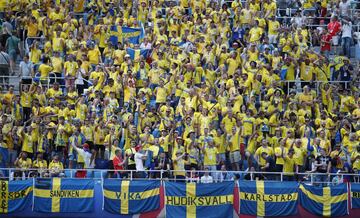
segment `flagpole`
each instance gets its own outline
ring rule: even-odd
[[[35,190],[35,177],[32,178],[33,184],[33,189],[32,204],[32,211],[34,211],[34,201],[35,195],[34,197],[35,193],[34,194]]]
[[[101,183],[102,197],[103,198],[102,205],[102,210],[104,210],[104,197],[105,199],[104,195],[105,197],[104,191],[104,187],[103,189],[104,182],[103,173],[102,172],[104,171],[101,171]]]

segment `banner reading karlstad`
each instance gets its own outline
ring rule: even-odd
[[[205,217],[209,218],[216,217],[233,217],[233,200],[234,182],[227,182],[207,184],[185,183],[165,182],[165,197],[166,217],[186,217],[190,218],[197,217]]]
[[[90,179],[81,179],[53,178],[51,179],[36,179],[34,193],[34,210],[40,212],[75,212],[80,213],[89,212],[93,211],[94,207],[94,180]]]
[[[284,182],[250,181],[239,181],[240,201],[240,213],[249,215],[258,216],[287,216],[296,214],[297,212],[298,187],[298,183],[294,182]]]
[[[351,189],[350,187],[351,193],[351,208],[360,208],[360,184],[355,183],[351,183]]]
[[[302,184],[299,191],[300,198],[300,202],[303,208],[316,215],[325,217],[329,217],[344,216],[348,214],[348,197],[347,184],[340,184],[335,186],[325,187],[319,187]]]
[[[106,179],[103,183],[104,205],[104,209],[109,212],[117,214],[137,214],[155,210],[160,207],[160,181],[129,181],[114,179]]]
[[[25,208],[30,206],[32,197],[32,193],[33,181],[31,180],[26,180],[22,181],[0,181],[0,213],[9,213],[18,212],[24,210]]]

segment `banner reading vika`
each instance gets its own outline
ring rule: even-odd
[[[51,179],[36,179],[34,193],[34,210],[40,212],[76,212],[80,213],[89,212],[93,211],[94,207],[94,180],[90,179],[67,179],[53,178]]]
[[[33,184],[32,180],[25,180],[23,181],[0,181],[0,214],[3,213],[9,213],[18,212],[24,210],[25,208],[30,206],[32,197],[32,186]]]
[[[165,197],[166,217],[185,217],[189,218],[198,217],[205,217],[209,218],[214,217],[233,217],[233,199],[234,183],[232,182],[215,183],[209,184],[183,183],[165,182]]]
[[[106,179],[103,184],[104,204],[104,209],[109,212],[117,214],[137,214],[155,210],[160,207],[160,181],[127,181],[115,179]]]
[[[293,215],[297,213],[298,183],[294,182],[290,182],[282,183],[284,182],[251,181],[240,181],[239,183],[240,197],[240,213],[245,214],[257,216],[286,216]]]

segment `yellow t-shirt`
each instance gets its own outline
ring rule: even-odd
[[[101,55],[99,50],[98,49],[94,49],[89,51],[88,50],[88,54],[89,62],[92,64],[99,64],[100,60],[99,56]]]
[[[281,147],[277,147],[275,148],[276,164],[283,165],[284,163],[284,158],[280,155],[282,154]],[[286,154],[287,156],[288,150],[288,149],[284,147],[283,150],[284,157]]]
[[[284,175],[294,175],[294,174],[295,159],[294,158],[286,157],[285,158],[285,162],[283,166],[283,169]]]
[[[269,146],[265,147],[262,146],[260,147],[256,150],[255,155],[257,155],[259,158],[259,165],[261,166],[265,166],[266,162],[267,161],[263,158],[262,158],[261,154],[264,152],[271,156],[273,155],[273,149],[270,147]]]
[[[52,67],[46,64],[41,64],[38,69],[40,73],[40,79],[42,80],[46,80],[49,75],[49,74],[53,69]]]
[[[204,165],[207,166],[212,166],[216,165],[217,161],[216,163],[216,156],[218,153],[218,152],[217,148],[213,147],[213,148],[206,147],[204,151]]]

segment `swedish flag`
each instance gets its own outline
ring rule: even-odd
[[[151,50],[149,49],[136,49],[128,48],[126,49],[127,53],[128,54],[129,54],[131,59],[133,60],[137,60],[142,56],[146,59],[150,53]]]
[[[140,40],[140,39],[144,37],[143,29],[142,28],[138,28],[122,27],[122,39],[128,39],[130,43],[135,44],[139,44]]]
[[[104,202],[104,209],[109,212],[119,214],[136,214],[155,210],[160,207],[160,181],[129,181],[113,179],[104,180],[103,186]]]
[[[240,213],[245,214],[257,216],[287,216],[292,215],[297,213],[298,183],[294,182],[284,182],[250,181],[239,181],[240,199]]]
[[[33,184],[32,180],[25,180],[23,181],[10,181],[12,182],[4,181],[0,181],[0,214],[3,213],[10,213],[17,212],[21,211],[30,206],[32,197],[32,190]]]
[[[360,208],[360,184],[352,183],[351,184],[351,189],[350,187],[351,193],[351,208]]]
[[[51,179],[36,179],[34,193],[34,210],[40,212],[89,212],[93,211],[94,205],[94,181],[90,179],[67,179],[53,178]]]
[[[214,217],[233,217],[233,200],[234,182],[228,182],[208,184],[185,183],[165,182],[165,189],[166,197],[165,195],[166,217],[205,217],[209,218]]]
[[[306,185],[300,185],[300,202],[303,208],[314,214],[319,216],[328,217],[343,216],[348,214],[348,203],[347,184],[341,184],[336,186],[326,187],[317,187]]]
[[[120,26],[116,25],[112,25],[110,28],[110,34],[109,39],[113,46],[117,46],[118,42],[118,41],[122,42],[122,28]]]

